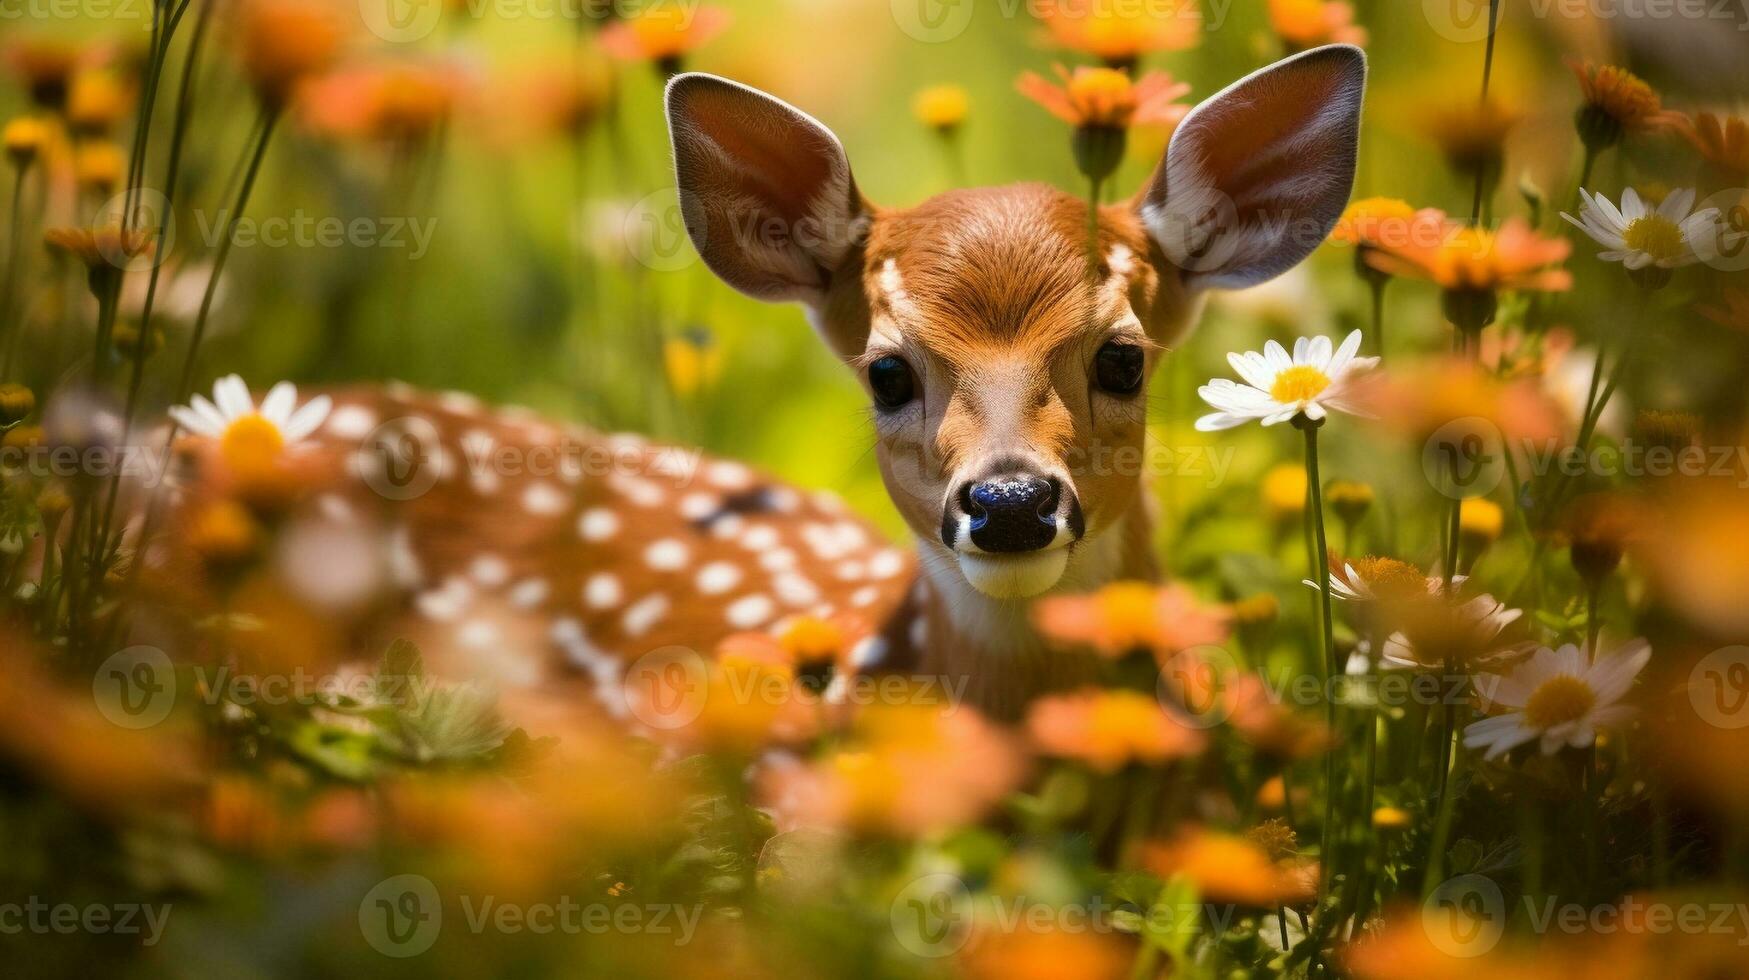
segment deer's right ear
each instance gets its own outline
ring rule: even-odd
[[[729,285],[757,299],[818,302],[868,227],[870,207],[858,194],[843,147],[831,132],[804,112],[758,90],[708,74],[689,73],[676,76],[666,88],[666,109],[684,226],[707,265]]]

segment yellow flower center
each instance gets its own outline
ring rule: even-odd
[[[1276,377],[1270,389],[1271,396],[1280,403],[1287,404],[1309,401],[1324,391],[1331,383],[1331,379],[1319,369],[1308,365],[1298,365],[1283,370]]]
[[[1081,112],[1089,125],[1127,126],[1135,105],[1132,82],[1126,72],[1105,68],[1081,68],[1074,72],[1067,86],[1070,100]]]
[[[1530,727],[1541,730],[1577,720],[1585,715],[1595,703],[1595,696],[1588,684],[1576,677],[1564,674],[1555,676],[1538,687],[1528,700],[1524,710],[1526,722]]]
[[[1113,649],[1128,650],[1150,647],[1157,635],[1158,602],[1155,590],[1146,584],[1121,582],[1104,587],[1098,595],[1097,601],[1101,627],[1107,635],[1109,644]]]
[[[1685,242],[1680,226],[1659,214],[1648,214],[1629,223],[1623,234],[1626,245],[1629,249],[1650,255],[1655,261],[1675,261],[1684,254]]]
[[[235,419],[226,429],[221,437],[220,452],[227,466],[237,471],[248,471],[272,462],[285,447],[284,436],[276,425],[258,413],[253,412]]]
[[[1425,595],[1427,591],[1427,579],[1417,568],[1405,562],[1387,557],[1366,557],[1354,563],[1355,573],[1374,593],[1385,599],[1407,599]]]

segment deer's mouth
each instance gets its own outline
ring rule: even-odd
[[[1051,589],[1061,578],[1067,566],[1069,551],[1066,540],[1062,545],[1038,551],[1004,554],[958,551],[956,555],[962,573],[970,584],[981,593],[997,599],[1017,599],[1030,598]]]

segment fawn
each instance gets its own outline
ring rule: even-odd
[[[1114,580],[1157,577],[1140,474],[1117,472],[1108,449],[1142,447],[1147,380],[1163,353],[1190,329],[1208,289],[1253,286],[1291,268],[1322,242],[1346,205],[1354,175],[1366,62],[1359,48],[1332,46],[1307,51],[1247,76],[1198,106],[1182,121],[1152,179],[1128,202],[1099,208],[1096,262],[1090,261],[1086,202],[1039,183],[947,192],[906,210],[878,208],[859,194],[843,148],[832,133],[805,113],[754,89],[706,74],[681,74],[668,84],[666,104],[685,225],[705,263],[730,286],[760,299],[800,301],[821,338],[857,375],[871,397],[882,478],[917,542],[913,552],[892,547],[826,495],[794,491],[736,463],[707,460],[632,438],[564,429],[521,413],[490,412],[466,395],[429,396],[397,386],[338,393],[321,438],[354,449],[354,495],[324,494],[319,507],[329,520],[370,521],[400,542],[399,583],[412,605],[395,630],[490,666],[508,686],[555,690],[538,657],[554,645],[601,688],[613,686],[629,659],[671,644],[705,651],[730,632],[776,628],[790,615],[856,613],[872,628],[852,657],[860,671],[905,670],[964,680],[963,698],[998,717],[1014,717],[1032,695],[1079,680],[1080,659],[1048,654],[1028,619],[1029,600],[1050,590],[1087,591]],[[473,464],[509,447],[521,453],[567,440],[614,462],[603,475],[577,465],[505,473]],[[416,444],[435,493],[382,493],[394,462]]]

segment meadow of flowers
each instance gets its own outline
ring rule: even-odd
[[[8,974],[731,977],[1744,976],[1749,958],[1749,9],[1740,4],[1353,0],[1081,0],[906,2],[77,0],[0,6],[0,645],[0,935]],[[874,465],[867,395],[790,308],[758,305],[714,279],[687,239],[663,122],[662,85],[695,68],[758,85],[829,123],[851,150],[861,191],[901,207],[952,188],[1034,179],[1108,205],[1142,187],[1192,106],[1266,63],[1333,42],[1364,47],[1370,68],[1353,201],[1312,258],[1263,286],[1216,296],[1148,388],[1141,479],[1161,578],[1039,597],[1023,613],[1076,680],[1001,718],[956,699],[965,677],[857,677],[877,624],[826,610],[611,666],[557,621],[464,634],[479,670],[393,628],[408,552],[514,540],[511,518],[477,507],[381,548],[330,494],[374,424],[346,393],[418,385],[454,413],[511,403],[528,416],[703,448],[836,495],[905,548],[908,534]],[[463,589],[535,609],[548,586],[480,561]],[[414,619],[449,620],[454,593],[421,593]]]

